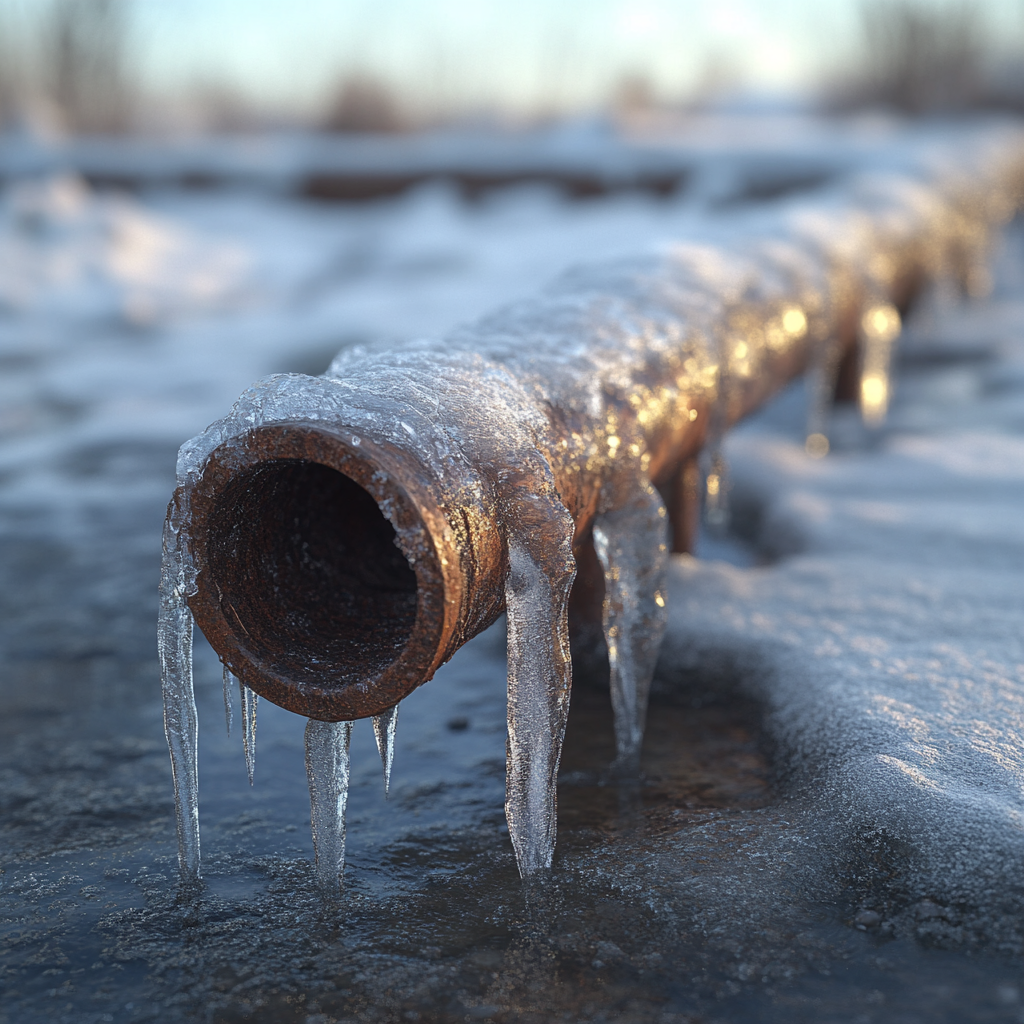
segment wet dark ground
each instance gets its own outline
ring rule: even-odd
[[[238,731],[226,738],[217,659],[201,641],[197,657],[205,888],[191,897],[177,892],[169,764],[163,739],[154,639],[157,542],[172,453],[159,451],[128,461],[132,486],[116,487],[125,453],[96,453],[90,468],[100,494],[121,496],[76,508],[73,529],[55,529],[52,509],[7,519],[0,559],[4,656],[1,721],[3,872],[0,876],[0,1021],[11,1022],[250,1021],[315,1024],[338,1021],[831,1021],[854,1022],[1015,1021],[1024,1019],[1024,973],[1017,953],[996,948],[942,949],[953,929],[938,907],[901,908],[903,926],[893,929],[856,864],[836,873],[834,856],[773,774],[770,754],[759,741],[759,709],[730,692],[729,681],[663,669],[651,715],[640,784],[623,784],[607,774],[613,743],[607,696],[581,681],[575,694],[560,784],[560,853],[552,876],[526,886],[517,877],[503,817],[504,657],[500,628],[478,639],[401,707],[392,795],[386,803],[368,722],[356,729],[345,898],[326,906],[313,891],[301,720],[261,701],[255,789],[249,790]]]

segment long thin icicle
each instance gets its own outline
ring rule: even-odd
[[[398,712],[398,704],[377,716],[373,716],[372,721],[377,747],[382,760],[385,794],[389,794],[390,783],[394,754],[394,749]]]
[[[885,302],[877,302],[866,309],[862,316],[860,337],[862,346],[860,393],[860,405],[864,423],[870,427],[879,427],[886,417],[891,396],[890,368],[892,348],[901,331],[901,321],[899,313],[894,306]]]
[[[341,891],[345,857],[345,820],[350,774],[349,749],[353,722],[324,722],[310,719],[305,730],[305,756],[310,795],[312,835],[315,855],[315,868],[318,885],[326,894],[337,894]]]
[[[805,450],[810,457],[817,459],[825,457],[830,449],[829,424],[842,357],[842,336],[836,331],[817,341],[814,346],[811,364],[807,378],[808,399],[805,438]]]
[[[705,474],[704,501],[704,521],[713,532],[724,535],[728,527],[730,515],[728,501],[728,466],[722,447],[728,423],[730,384],[729,365],[731,340],[723,334],[718,340],[718,371],[715,396],[711,409],[705,448],[707,468]]]
[[[258,695],[239,680],[241,709],[243,749],[248,778],[251,786],[253,786],[256,755],[256,735]]]
[[[603,610],[603,625],[608,654],[618,762],[622,766],[637,766],[645,725],[649,691],[667,618],[665,576],[668,552],[666,511],[656,491],[648,482],[642,481],[630,505],[601,515],[596,519],[593,530],[595,547],[604,571],[605,591]]]
[[[570,547],[574,528],[570,514],[557,501],[526,498],[546,503],[547,517],[524,516],[534,523],[525,523],[509,537],[510,570],[506,583],[508,650],[508,735],[506,789],[506,816],[520,874],[525,877],[552,864],[555,845],[557,800],[556,781],[569,705],[571,685],[571,663],[568,638],[567,601],[576,570]]]
[[[194,590],[194,581],[189,574],[190,566],[184,556],[185,538],[181,536],[179,515],[169,515],[164,530],[158,629],[158,649],[161,671],[165,734],[169,749],[174,784],[179,866],[183,882],[194,883],[199,879],[200,865],[199,807],[197,753],[198,749],[198,720],[194,694],[192,665],[193,618],[186,599]]]
[[[233,700],[232,693],[234,680],[235,678],[228,666],[224,664],[223,669],[223,695],[225,714],[226,729],[228,737],[230,737],[233,720]]]

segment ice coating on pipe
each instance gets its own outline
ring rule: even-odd
[[[712,452],[705,485],[711,511],[725,512],[727,485],[719,441],[726,428],[809,367],[819,411],[843,348],[859,341],[865,348],[865,383],[877,362],[879,387],[887,393],[890,338],[874,321],[929,281],[949,279],[967,291],[982,289],[989,234],[1020,203],[1019,153],[977,150],[956,163],[937,158],[885,174],[863,175],[820,199],[634,257],[568,271],[535,298],[507,307],[446,337],[344,350],[322,378],[276,374],[248,388],[229,414],[180,450],[174,551],[169,585],[162,588],[161,645],[168,740],[175,772],[182,868],[187,877],[199,874],[194,705],[191,695],[189,604],[202,625],[214,586],[209,562],[191,561],[189,503],[211,465],[248,457],[262,429],[321,431],[351,452],[375,450],[394,460],[373,475],[374,499],[411,571],[437,557],[444,584],[443,641],[413,687],[506,608],[509,614],[508,819],[521,873],[550,866],[555,840],[555,781],[571,682],[565,609],[574,569],[573,547],[593,527],[609,590],[604,629],[614,642],[613,671],[619,753],[631,756],[639,746],[647,682],[662,626],[658,557],[665,536],[649,551],[630,550],[625,540],[658,539],[650,509],[629,511],[650,480],[660,486],[705,445]],[[251,690],[252,715],[242,709],[250,779],[261,667],[245,658],[245,644],[226,651],[213,646]],[[410,517],[389,487],[410,464],[437,494],[436,508]],[[363,714],[382,718],[403,692],[372,708],[361,676]],[[828,438],[809,430],[808,452],[824,454]],[[341,695],[329,715],[345,722],[354,717]],[[629,539],[617,524],[631,515],[641,517]],[[445,557],[454,553],[460,561],[459,578]],[[430,610],[420,594],[417,622]],[[339,677],[336,694],[350,685]]]
[[[339,893],[342,887],[345,858],[345,821],[350,775],[349,751],[352,729],[352,722],[324,722],[310,719],[305,729],[305,760],[310,795],[312,836],[314,847],[316,881],[324,894],[333,895]]]

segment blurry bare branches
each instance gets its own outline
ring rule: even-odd
[[[623,76],[618,82],[613,95],[613,108],[618,115],[627,119],[648,113],[657,104],[653,87],[648,77],[638,73],[631,73]]]
[[[42,65],[46,83],[68,129],[77,133],[114,133],[126,130],[131,122],[131,105],[127,61],[127,15],[125,0],[53,0],[43,31],[42,46]]]
[[[880,107],[907,114],[956,113],[984,107],[1024,107],[1024,41],[996,43],[982,8],[976,0],[961,0],[940,6],[917,0],[868,0],[860,7],[864,45],[853,72],[830,86],[830,106],[841,109]]]
[[[14,118],[18,111],[20,96],[20,83],[22,76],[17,66],[18,54],[16,49],[11,43],[6,26],[0,15],[0,128]]]
[[[179,123],[192,130],[217,134],[236,134],[261,131],[273,123],[273,118],[257,101],[240,86],[226,78],[209,77],[195,82],[189,87],[176,111]]]
[[[403,130],[408,124],[396,91],[385,81],[367,73],[353,73],[342,80],[328,109],[324,124],[326,130],[340,132],[394,132]]]

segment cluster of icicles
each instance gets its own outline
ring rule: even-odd
[[[345,822],[349,777],[349,751],[353,722],[326,722],[310,719],[305,730],[306,767],[311,801],[311,817],[318,881],[327,890],[340,889],[345,857]],[[223,694],[227,733],[230,738],[233,720],[233,693],[237,684],[240,698],[243,752],[250,786],[254,784],[258,695],[234,676],[225,665],[223,672]],[[385,795],[389,793],[398,710],[397,704],[372,720],[377,746],[382,759]]]
[[[866,423],[879,423],[889,400],[889,361],[901,320],[888,298],[904,257],[932,278],[955,277],[971,292],[983,277],[990,229],[1014,212],[1020,188],[1005,159],[996,170],[975,167],[944,189],[905,177],[884,211],[863,202],[814,211],[787,243],[808,269],[803,290],[778,287],[780,261],[767,246],[731,244],[767,283],[771,318],[744,327],[767,354],[802,347],[810,377],[807,452],[815,458],[827,453],[826,417],[841,353],[835,339],[836,311],[855,289],[860,296],[861,406]],[[549,492],[521,493],[506,525],[509,572],[505,593],[509,637],[507,818],[519,869],[524,876],[551,865],[555,839],[555,783],[568,706],[570,664],[564,621],[573,576],[571,516]],[[632,490],[596,516],[593,541],[605,576],[604,633],[607,642],[619,763],[635,767],[643,735],[648,691],[666,619],[664,578],[667,560],[667,519],[660,498],[647,478],[640,433],[635,441],[611,418],[582,446],[578,458],[593,461],[599,447],[609,466],[631,460],[624,477]],[[587,321],[597,341],[569,352],[556,322],[545,335],[531,323],[531,344],[548,347],[541,356],[500,354],[526,320],[512,317],[482,326],[472,363],[473,327],[438,346],[453,366],[432,400],[470,403],[480,380],[497,380],[491,368],[551,381],[544,399],[578,393],[577,408],[597,407],[604,384],[573,381],[579,366],[596,366],[611,379],[627,362],[649,368],[653,353],[666,361],[668,329],[648,330],[625,314],[607,328]],[[165,527],[159,634],[166,730],[174,776],[181,872],[187,883],[198,880],[200,869],[196,712],[192,676],[192,617],[187,601],[197,590],[188,541],[189,510],[179,488]],[[339,892],[343,873],[351,723],[310,720],[304,733],[317,881],[326,892]],[[704,513],[710,525],[721,527],[727,519],[725,465],[719,445],[732,418],[730,383],[756,377],[755,351],[730,327],[699,347],[688,335],[685,372],[704,396],[712,395],[704,452]],[[272,379],[245,395],[231,416],[182,448],[178,479],[196,478],[215,445],[260,422],[286,422],[292,400],[306,410],[332,400],[326,388],[363,380],[351,370],[364,355],[344,353],[324,378]],[[754,309],[750,286],[717,296],[706,277],[693,319],[718,322],[739,308]],[[243,745],[250,783],[254,774],[257,695],[239,681]],[[390,783],[398,705],[372,719],[388,790]],[[392,359],[396,387],[431,357],[421,344]],[[556,557],[545,560],[532,545],[537,508],[550,519]],[[610,322],[628,301],[614,291],[588,307],[606,310]],[[225,667],[223,695],[230,733],[235,679]],[[387,399],[387,375],[381,371],[364,379]],[[653,280],[649,290],[681,295],[677,282]],[[640,370],[635,372],[634,394],[655,395]],[[675,392],[657,408],[686,409]],[[729,279],[727,258],[721,258],[716,280]],[[484,420],[492,432],[505,430],[504,422]],[[412,437],[416,430],[400,417],[396,421]],[[886,252],[879,241],[896,236]],[[637,423],[645,423],[639,397]],[[599,415],[616,416],[611,404]]]
[[[191,674],[193,621],[185,599],[189,594],[180,559],[167,557],[166,533],[170,531],[172,553],[177,529],[165,530],[165,555],[161,586],[161,606],[158,640],[163,678],[165,732],[170,749],[178,823],[179,862],[183,879],[189,884],[199,880],[200,848],[198,813],[198,722]],[[311,820],[318,885],[327,893],[340,891],[345,859],[345,820],[349,780],[349,750],[353,722],[326,722],[310,719],[305,730],[306,765],[311,805]],[[234,689],[238,685],[244,761],[250,785],[254,785],[258,695],[223,667],[223,694],[227,734],[231,735],[234,716]],[[389,792],[398,712],[398,705],[371,719],[383,763],[385,795]]]

